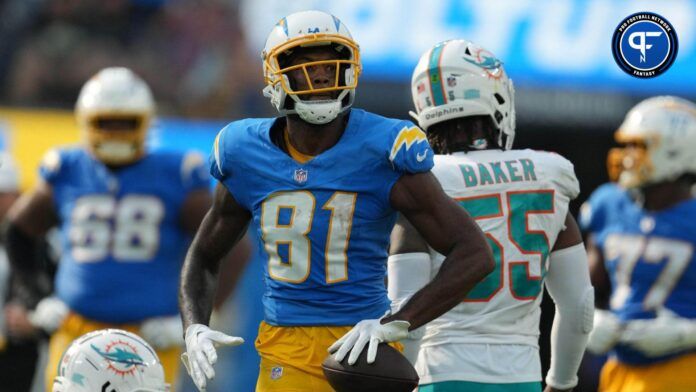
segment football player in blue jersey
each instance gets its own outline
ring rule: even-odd
[[[49,391],[62,354],[73,340],[89,331],[115,327],[138,333],[157,349],[165,370],[167,382],[173,383],[178,372],[183,333],[177,307],[177,289],[180,270],[189,241],[210,205],[209,176],[202,157],[196,153],[149,151],[145,150],[145,139],[155,107],[149,88],[142,79],[126,68],[107,68],[100,71],[83,86],[76,105],[76,116],[85,141],[83,146],[50,150],[40,166],[41,179],[35,189],[21,197],[10,212],[7,249],[14,268],[23,276],[25,285],[32,285],[34,267],[29,263],[35,242],[57,224],[61,234],[62,255],[55,282],[55,296],[42,301],[36,309],[52,308],[45,323],[57,328],[50,339],[46,380]]]
[[[611,353],[600,377],[600,391],[696,391],[696,267],[694,251],[696,244],[696,200],[692,194],[696,170],[696,104],[676,97],[662,96],[645,100],[630,110],[614,137],[625,147],[610,150],[608,164],[611,178],[619,182],[604,185],[595,191],[582,209],[580,223],[589,234],[589,251],[592,277],[596,292],[598,309],[587,349],[595,353]]]
[[[219,180],[212,205],[190,247],[182,273],[180,299],[187,351],[183,361],[201,391],[215,374],[216,346],[242,344],[242,340],[207,328],[220,258],[232,246],[250,223],[259,235],[260,252],[265,258],[265,321],[260,325],[256,347],[262,359],[256,391],[332,391],[319,366],[329,351],[352,364],[367,345],[367,362],[374,362],[379,342],[394,342],[458,304],[475,284],[493,270],[492,254],[480,229],[467,213],[446,196],[431,173],[433,155],[424,132],[410,122],[386,118],[351,107],[360,72],[360,51],[345,26],[334,16],[320,11],[304,11],[284,17],[272,30],[263,52],[263,67],[267,85],[264,91],[283,118],[248,119],[231,123],[218,134],[211,157],[211,173]],[[390,305],[384,281],[390,232],[395,222],[397,210],[409,219],[433,248],[447,255],[439,274],[396,313],[386,315]]]

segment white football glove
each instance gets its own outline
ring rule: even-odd
[[[245,342],[242,338],[230,336],[218,331],[212,330],[207,326],[200,324],[192,324],[187,328],[185,336],[186,351],[181,357],[183,363],[198,389],[202,392],[206,390],[207,380],[214,378],[215,374],[213,367],[217,360],[216,347],[225,345],[230,346],[235,346],[240,345]]]
[[[178,315],[176,316],[150,318],[146,320],[141,324],[140,331],[140,335],[157,350],[160,350],[182,345],[184,342],[182,338],[183,332],[183,327],[181,319]]]
[[[589,335],[587,347],[587,350],[594,354],[604,354],[614,347],[620,338],[623,326],[619,320],[611,311],[596,309],[594,313],[594,317],[593,328]]]
[[[46,333],[51,334],[59,328],[69,313],[69,307],[61,300],[54,296],[42,298],[37,305],[35,310],[29,312],[27,316],[29,321],[32,325],[45,331]]]
[[[628,323],[620,341],[638,350],[649,357],[656,357],[692,348],[696,346],[696,320],[683,318],[665,309],[658,312],[658,316],[653,319],[634,320]]]
[[[367,362],[372,363],[375,361],[378,345],[383,342],[394,342],[406,338],[409,334],[410,323],[403,320],[395,320],[381,325],[379,318],[361,321],[342,337],[329,347],[328,351],[335,354],[335,359],[340,363],[350,351],[348,364],[353,365],[357,360],[364,347],[369,343],[367,357]]]

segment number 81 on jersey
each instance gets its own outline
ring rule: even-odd
[[[292,283],[302,283],[309,277],[311,264],[311,242],[308,236],[314,222],[316,202],[315,196],[310,191],[293,191],[291,192],[278,192],[268,197],[261,205],[261,225],[264,247],[269,257],[268,272],[273,279]],[[340,282],[348,279],[348,263],[347,252],[353,220],[353,216],[358,194],[349,192],[335,192],[320,209],[330,212],[324,253],[327,284]],[[285,261],[280,253],[286,254]]]

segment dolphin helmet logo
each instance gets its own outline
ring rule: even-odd
[[[480,48],[469,56],[463,56],[462,58],[469,63],[481,68],[493,79],[499,79],[503,75],[502,68],[502,62],[498,59],[491,53],[484,49]]]
[[[104,350],[100,350],[97,346],[91,343],[91,348],[98,354],[108,362],[108,368],[117,374],[123,376],[133,374],[135,371],[137,366],[144,366],[145,364],[143,359],[132,345],[122,340],[112,342],[106,346]]]

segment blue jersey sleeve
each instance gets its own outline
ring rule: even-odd
[[[43,157],[39,167],[39,174],[41,178],[49,184],[54,185],[64,179],[66,175],[65,163],[68,153],[66,150],[50,149]]]
[[[39,176],[45,181],[52,185],[60,178],[61,174],[61,167],[62,159],[60,150],[53,149],[48,151],[41,159],[41,163],[39,165]]]
[[[389,152],[389,160],[392,164],[395,170],[401,173],[418,173],[430,171],[434,165],[434,154],[427,140],[425,132],[411,122],[404,121],[399,123],[391,131],[391,144]]]
[[[579,225],[582,230],[591,233],[598,233],[604,228],[607,222],[607,216],[612,208],[611,204],[613,200],[620,196],[623,191],[615,184],[609,183],[601,186],[593,192],[589,199],[583,204],[580,210],[580,214]]]
[[[209,160],[210,169],[209,171],[212,176],[219,181],[223,182],[227,176],[225,169],[225,150],[224,145],[226,132],[229,127],[229,125],[220,131],[215,138]]]
[[[209,185],[210,179],[203,157],[200,153],[193,151],[188,151],[183,157],[181,165],[182,184],[186,192],[202,189],[208,189]]]
[[[250,180],[247,175],[249,170],[247,162],[259,162],[267,159],[267,149],[259,147],[259,139],[253,135],[256,129],[264,126],[264,119],[245,119],[230,123],[219,132],[214,141],[209,160],[209,173],[217,180],[226,187],[235,200],[247,208],[251,208],[249,196],[250,188],[246,182]]]

